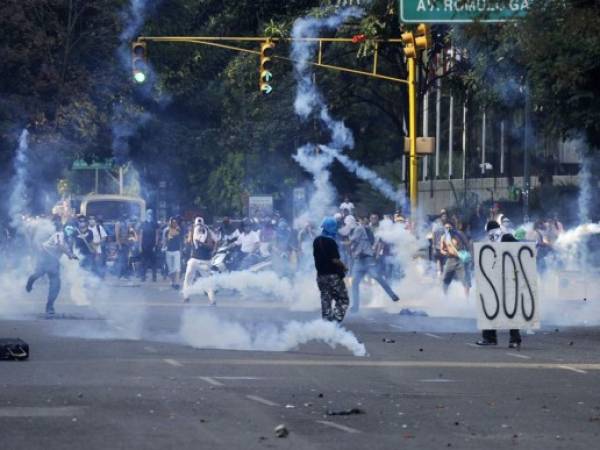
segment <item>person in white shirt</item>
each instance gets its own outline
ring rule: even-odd
[[[243,270],[248,268],[256,261],[256,255],[260,248],[260,234],[258,231],[254,230],[250,221],[244,220],[241,229],[240,233],[235,244],[239,246],[242,253],[242,259],[240,263],[240,269]]]
[[[192,232],[192,249],[191,256],[187,262],[183,288],[184,302],[190,302],[190,291],[196,276],[206,277],[211,275],[210,265],[212,255],[215,245],[215,238],[210,229],[206,226],[202,217],[197,217],[194,222],[194,226]],[[212,289],[208,289],[206,293],[208,297],[210,305],[215,305],[214,292]]]
[[[344,200],[339,207],[340,211],[347,210],[349,214],[353,214],[355,207],[355,206],[350,200],[348,196],[344,196]]]
[[[102,278],[104,277],[105,256],[103,250],[104,245],[107,239],[108,235],[105,229],[101,223],[97,222],[96,218],[92,216],[89,220],[89,228],[91,231],[93,236],[92,241],[92,247],[95,251],[94,260],[94,270],[96,274]]]

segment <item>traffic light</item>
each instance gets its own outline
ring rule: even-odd
[[[147,43],[138,41],[133,43],[132,42],[131,50],[132,66],[132,70],[133,78],[137,83],[141,84],[145,82],[147,78],[148,74],[147,53]]]
[[[270,94],[273,88],[270,83],[273,76],[271,71],[273,66],[272,58],[274,53],[275,43],[269,39],[262,43],[260,49],[260,61],[259,72],[260,78],[259,87],[261,92],[266,95]]]
[[[406,32],[401,34],[401,38],[404,45],[404,52],[407,58],[416,58],[415,40],[414,36],[412,32]]]
[[[432,43],[431,31],[429,26],[426,24],[419,24],[416,31],[416,36],[414,39],[414,44],[417,50],[425,50],[431,47]]]

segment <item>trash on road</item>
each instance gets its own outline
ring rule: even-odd
[[[393,339],[388,338],[384,338],[383,337],[382,342],[387,343],[394,343],[397,342]]]
[[[400,312],[399,311],[399,315],[404,316],[427,317],[429,315],[425,312],[426,311],[407,308],[402,308]]]
[[[284,424],[279,424],[275,429],[275,435],[279,438],[284,438],[288,436],[289,432],[287,428]]]
[[[337,416],[356,415],[365,414],[365,411],[359,408],[350,408],[352,409],[338,410],[328,410],[326,414],[329,416]]]

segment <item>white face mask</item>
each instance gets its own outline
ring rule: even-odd
[[[492,242],[499,242],[501,241],[502,233],[501,229],[497,228],[492,230],[488,231],[488,240]]]

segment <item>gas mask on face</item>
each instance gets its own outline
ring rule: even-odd
[[[501,229],[500,228],[496,228],[489,231],[488,232],[488,240],[491,242],[500,242],[503,234]]]

